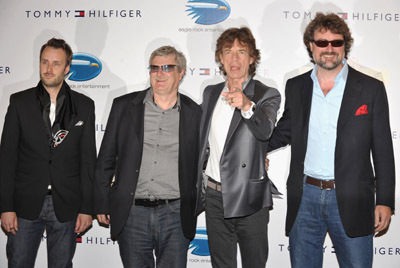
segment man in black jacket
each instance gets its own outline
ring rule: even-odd
[[[285,92],[285,110],[274,131],[268,147],[269,151],[291,144],[291,156],[290,171],[287,183],[287,203],[286,232],[289,236],[290,254],[292,267],[320,268],[323,262],[323,244],[328,231],[333,242],[340,267],[372,267],[373,251],[373,234],[389,227],[392,210],[394,210],[395,178],[394,156],[390,129],[388,103],[385,88],[382,82],[359,72],[349,66],[346,60],[353,42],[348,25],[335,14],[326,14],[318,13],[306,28],[303,39],[311,60],[315,64],[313,70],[288,80]]]
[[[10,267],[33,267],[44,230],[47,236],[48,267],[71,267],[76,244],[76,234],[84,231],[92,224],[92,184],[96,154],[94,120],[94,103],[90,98],[71,90],[64,80],[64,76],[69,72],[72,56],[72,50],[64,40],[53,38],[42,46],[40,54],[40,81],[37,86],[11,95],[2,135],[0,154],[0,201],[1,225],[8,234],[7,253]]]
[[[124,267],[154,267],[154,254],[158,267],[186,268],[189,241],[194,238],[196,226],[195,206],[196,198],[196,179],[198,151],[199,122],[201,114],[200,106],[186,96],[178,92],[178,86],[185,73],[186,67],[186,60],[183,54],[169,45],[154,50],[149,61],[149,68],[151,88],[122,96],[114,100],[103,139],[96,166],[95,183],[95,212],[100,223],[111,225],[111,237],[118,239],[120,253]]]

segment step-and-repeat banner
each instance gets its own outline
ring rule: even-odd
[[[214,61],[215,40],[226,28],[247,26],[252,30],[262,54],[256,78],[268,85],[278,88],[284,100],[284,89],[286,80],[312,68],[301,38],[305,27],[318,11],[338,13],[348,24],[355,40],[349,59],[349,64],[359,70],[384,81],[389,99],[392,134],[396,160],[400,159],[400,102],[400,2],[396,0],[339,0],[331,1],[276,0],[250,1],[232,0],[185,0],[177,1],[155,0],[138,1],[126,0],[110,1],[78,0],[60,1],[0,0],[0,132],[2,128],[10,94],[36,85],[39,79],[39,53],[41,45],[52,37],[63,38],[70,44],[74,52],[74,60],[71,67],[72,72],[66,80],[70,87],[91,97],[96,103],[96,134],[98,148],[102,140],[111,104],[114,98],[133,91],[141,90],[149,86],[148,59],[152,51],[162,45],[172,45],[184,52],[188,61],[187,73],[179,89],[197,102],[202,103],[202,91],[208,85],[224,80]],[[76,268],[91,267],[122,267],[117,242],[110,240],[108,228],[100,227],[95,220],[93,226],[86,234],[78,238],[74,264]],[[290,267],[288,239],[284,234],[284,224],[286,209],[286,195],[275,200],[269,225],[269,240],[270,252],[267,267],[275,268]],[[396,214],[386,235],[374,238],[374,267],[400,267],[400,219]],[[211,267],[203,213],[199,218],[197,234],[188,251],[188,267]],[[270,177],[284,194],[290,156],[290,147],[270,155]],[[328,235],[324,247],[324,267],[338,267],[332,243]],[[6,267],[6,235],[0,232],[0,267]],[[46,239],[44,235],[37,259],[37,267],[46,267]],[[395,192],[399,196],[399,185]]]

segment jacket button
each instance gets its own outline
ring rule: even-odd
[[[136,173],[140,172],[138,171],[140,170],[136,170]]]
[[[246,164],[242,164],[242,168],[245,168],[246,166]]]
[[[53,164],[53,160],[49,160],[49,164]]]

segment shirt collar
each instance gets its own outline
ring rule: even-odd
[[[157,108],[158,106],[154,101],[154,95],[153,90],[151,87],[147,92],[144,99],[143,98],[143,103],[146,104],[146,103],[155,105]],[[181,108],[180,98],[180,94],[178,91],[177,95],[178,94],[177,102],[175,104],[171,109],[173,109],[178,108],[179,112]]]

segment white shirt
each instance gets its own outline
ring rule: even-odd
[[[214,109],[212,118],[208,140],[210,148],[210,153],[206,169],[205,174],[210,177],[216,181],[221,182],[220,171],[220,161],[229,128],[233,115],[235,108],[229,105],[228,101],[221,95],[218,100]],[[222,92],[229,92],[226,84]]]
[[[51,127],[52,126],[55,120],[56,114],[56,105],[52,102],[51,102],[49,114],[49,118],[51,123]]]

